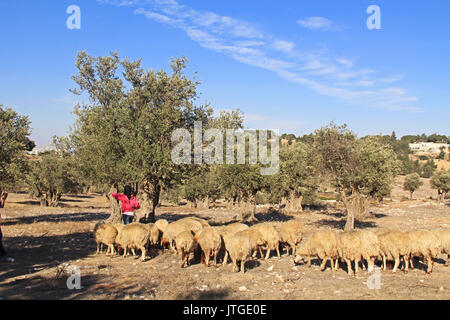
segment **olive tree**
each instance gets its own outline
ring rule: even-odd
[[[423,181],[421,179],[419,174],[417,173],[411,173],[406,176],[405,179],[403,186],[403,189],[410,192],[410,197],[411,201],[413,197],[413,194],[419,187],[423,185]]]
[[[440,170],[435,172],[431,179],[431,184],[432,188],[437,189],[438,193],[438,199],[439,203],[444,201],[447,194],[450,190],[450,171],[442,170]]]
[[[368,202],[370,198],[382,197],[390,194],[395,177],[399,170],[400,164],[391,146],[383,142],[379,136],[369,136],[359,140],[354,133],[347,129],[346,125],[338,126],[332,124],[315,131],[314,140],[314,149],[318,156],[318,164],[321,168],[323,176],[329,179],[340,193],[343,202],[347,212],[347,219],[344,230],[354,229],[355,218],[364,218],[368,213]]]

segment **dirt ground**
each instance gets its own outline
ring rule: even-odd
[[[0,259],[0,299],[129,299],[144,300],[167,299],[266,299],[270,300],[309,299],[450,299],[450,266],[445,264],[444,256],[436,260],[432,274],[426,275],[423,263],[408,273],[380,272],[380,289],[369,289],[366,282],[373,283],[373,274],[362,272],[356,277],[349,277],[343,268],[335,272],[328,270],[321,272],[316,260],[310,268],[305,265],[294,265],[293,257],[283,254],[280,260],[273,253],[269,261],[255,260],[247,263],[248,271],[244,274],[232,272],[232,265],[206,267],[195,261],[188,268],[180,269],[180,257],[165,251],[152,252],[151,257],[144,262],[131,257],[95,255],[96,247],[92,233],[94,225],[108,216],[108,204],[103,196],[94,194],[63,197],[60,208],[42,208],[25,194],[10,194],[6,207],[1,213],[4,244],[8,254]],[[369,229],[384,228],[405,230],[450,227],[450,203],[439,204],[429,197],[436,197],[436,192],[430,189],[428,180],[421,189],[414,194],[414,200],[401,201],[410,194],[401,190],[401,178],[399,178],[391,199],[371,207],[371,218],[357,222],[356,227]],[[321,210],[307,210],[297,216],[304,224],[306,238],[317,229],[343,229],[345,218],[342,207],[331,204]],[[213,225],[235,221],[236,213],[221,206],[210,210],[199,210],[186,207],[164,205],[157,209],[157,218],[163,218],[173,221],[185,216],[194,215],[205,218]],[[267,206],[259,206],[257,216],[260,221],[271,221],[281,223],[294,217],[269,212]],[[77,266],[81,272],[81,289],[68,289],[66,283],[68,277],[67,270],[72,266]]]

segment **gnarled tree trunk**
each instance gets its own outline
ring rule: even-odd
[[[116,184],[112,184],[110,188],[109,192],[107,196],[110,202],[110,216],[105,220],[109,223],[120,223],[122,218],[121,211],[120,202],[110,195],[113,193],[117,193],[118,189]]]
[[[240,217],[241,222],[256,222],[257,220],[255,216],[256,210],[256,198],[255,194],[252,194],[247,197],[240,197],[241,201],[240,202],[240,211],[241,219]]]
[[[344,192],[346,191],[341,191],[341,197],[345,207],[347,211],[347,220],[343,231],[349,231],[354,229],[355,218],[363,218],[367,216],[368,204],[368,199],[356,190],[353,190],[352,194],[349,196]]]
[[[142,212],[144,213],[144,217],[150,222],[155,222],[155,212],[157,205],[158,207],[160,197],[161,187],[158,180],[149,178],[143,181],[138,197],[138,201],[140,202]]]
[[[291,191],[288,197],[286,197],[282,198],[281,204],[283,205],[284,203],[284,207],[280,211],[285,214],[290,213],[298,213],[303,211],[302,206],[303,196],[301,195],[298,196],[294,191]]]

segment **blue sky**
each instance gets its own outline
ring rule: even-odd
[[[200,97],[198,103],[210,102],[216,110],[240,108],[246,114],[245,123],[248,128],[270,128],[299,135],[308,133],[333,121],[339,124],[347,123],[351,129],[360,135],[397,132],[397,136],[436,132],[449,135],[450,95],[450,2],[446,0],[428,2],[399,0],[395,1],[298,1],[249,0],[245,1],[130,0],[50,1],[2,0],[0,6],[0,103],[30,117],[33,129],[33,137],[39,146],[49,145],[52,135],[65,135],[73,121],[72,108],[79,99],[67,91],[75,86],[71,78],[75,73],[74,60],[78,51],[83,50],[94,56],[105,55],[114,50],[131,59],[143,58],[145,68],[168,69],[169,58],[184,55],[189,59],[188,75],[198,71]],[[66,27],[67,7],[74,4],[81,8],[81,30],[70,30]],[[381,30],[369,30],[366,25],[368,5],[379,5],[381,12]]]

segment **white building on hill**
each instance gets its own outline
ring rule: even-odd
[[[448,152],[448,150],[449,144],[442,143],[424,142],[416,142],[418,143],[413,143],[409,144],[409,146],[410,150],[416,153],[433,153],[431,154],[437,153],[437,154],[441,152],[441,148],[443,147],[446,149],[443,151]]]

